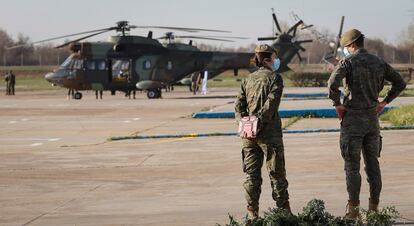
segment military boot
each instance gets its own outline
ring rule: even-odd
[[[373,211],[378,212],[378,208],[379,200],[371,199],[370,197],[369,202],[369,206],[368,211]]]
[[[247,207],[247,215],[249,220],[256,220],[259,216],[259,211],[258,207],[257,209],[255,209],[251,207]]]
[[[345,217],[346,218],[354,220],[360,220],[361,218],[361,216],[359,210],[360,200],[354,201],[349,200],[347,205]]]

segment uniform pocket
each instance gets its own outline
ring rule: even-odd
[[[340,142],[341,155],[344,160],[349,160],[351,159],[350,150],[350,138],[348,137],[341,137]]]

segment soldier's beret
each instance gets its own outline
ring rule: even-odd
[[[355,29],[352,29],[346,32],[341,36],[340,43],[342,47],[343,47],[347,46],[351,44],[358,39],[362,35],[363,35],[359,30]]]
[[[269,53],[276,53],[277,56],[278,52],[272,47],[266,44],[260,44],[262,45],[258,45],[255,49],[255,53],[260,53],[264,52]]]

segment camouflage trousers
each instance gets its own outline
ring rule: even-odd
[[[243,163],[243,170],[246,174],[246,179],[243,185],[245,192],[245,197],[247,201],[247,207],[256,211],[259,207],[259,200],[261,192],[262,179],[261,174],[261,170],[264,158],[265,158],[272,188],[272,196],[278,207],[282,207],[289,198],[288,189],[288,182],[286,178],[284,151],[283,141],[281,136],[277,137],[259,137],[253,140],[243,139],[242,157]]]
[[[360,167],[361,151],[364,158],[365,170],[370,189],[370,197],[372,200],[379,201],[382,186],[381,173],[378,158],[379,158],[382,145],[382,138],[380,135],[380,130],[378,116],[374,109],[366,110],[355,110],[347,109],[344,117],[341,123],[340,144],[341,154],[345,162],[344,167],[346,175],[346,183],[349,200],[354,201],[359,200],[361,182]]]

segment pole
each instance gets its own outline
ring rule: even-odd
[[[307,64],[310,64],[310,52],[308,50],[307,57]]]
[[[60,56],[58,52],[57,57],[57,65],[60,65]]]
[[[39,65],[42,66],[42,57],[39,53]]]
[[[23,66],[24,59],[23,54],[22,52],[21,57],[21,66]]]
[[[7,59],[6,54],[7,53],[4,53],[3,58],[3,66],[6,66],[7,64],[7,60],[5,59]]]

